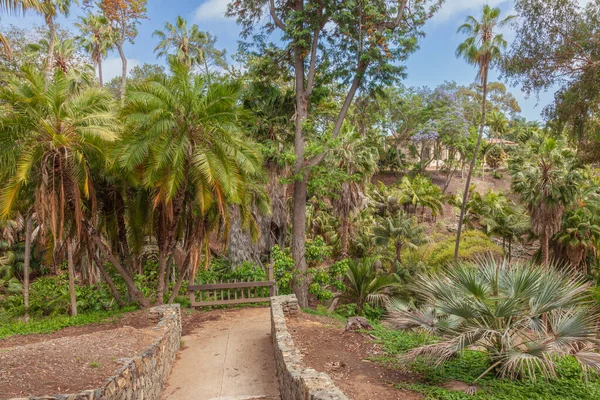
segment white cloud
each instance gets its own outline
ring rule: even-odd
[[[110,57],[103,61],[102,65],[103,69],[103,79],[105,83],[116,77],[121,75],[122,65],[120,57]],[[135,59],[128,59],[127,62],[128,73],[136,66],[140,65],[139,61]]]
[[[496,7],[509,2],[506,0],[449,0],[443,4],[441,8],[432,19],[434,22],[441,23],[446,22],[455,18],[460,18],[462,23],[463,15],[468,12],[481,10],[481,9],[486,3],[492,7]]]
[[[208,21],[221,20],[226,18],[225,13],[227,9],[227,5],[232,0],[206,0],[195,10],[194,17],[195,21]]]

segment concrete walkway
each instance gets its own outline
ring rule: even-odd
[[[206,322],[190,335],[182,337],[186,347],[181,350],[175,363],[163,394],[163,400],[213,400],[280,399],[270,332],[270,310],[266,308],[247,308],[226,312],[219,320]]]

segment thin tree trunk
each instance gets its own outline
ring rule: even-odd
[[[305,250],[306,238],[305,234],[306,228],[306,201],[308,181],[308,174],[304,172],[302,180],[295,181],[294,186],[293,204],[292,227],[292,256],[295,262],[295,266],[301,275],[294,281],[294,292],[297,296],[300,307],[304,308],[308,307],[308,285],[306,273],[307,271],[307,265],[305,257]]]
[[[29,299],[30,270],[31,258],[32,237],[33,225],[33,220],[31,215],[27,215],[26,228],[25,248],[24,253],[24,277],[23,290],[25,313],[25,321],[28,322],[29,320],[29,306],[30,308]]]
[[[127,271],[122,265],[118,257],[113,254],[111,250],[103,240],[100,234],[93,229],[91,229],[90,236],[95,243],[105,254],[108,259],[113,265],[124,280],[126,284],[131,297],[135,299],[139,302],[141,307],[145,308],[149,306],[150,302],[144,296],[137,288],[132,278]]]
[[[123,49],[123,43],[119,43],[118,42],[117,47],[122,63],[122,71],[120,89],[120,100],[122,105],[124,105],[125,101],[126,80],[127,70],[127,59],[125,56]]]
[[[485,126],[486,116],[487,85],[488,75],[488,66],[485,66],[483,73],[483,90],[482,113],[482,118],[479,135],[476,146],[467,176],[463,198],[458,226],[454,255],[454,262],[458,261],[459,248],[460,244],[460,240],[464,217],[466,209],[466,205],[469,197],[469,189],[473,172],[475,166],[483,135]]]
[[[115,286],[113,281],[110,276],[106,270],[104,265],[92,248],[91,244],[88,244],[88,252],[91,258],[95,263],[103,279],[109,287],[110,290],[117,303],[120,307],[124,307],[124,303],[121,298],[120,294]]]
[[[98,63],[98,71],[100,87],[103,87],[103,75],[102,60],[99,60]]]
[[[340,233],[341,240],[341,259],[347,258],[348,254],[349,240],[349,215],[347,212],[343,212],[341,224],[341,235]]]
[[[549,240],[548,236],[545,231],[544,231],[540,237],[542,253],[542,262],[544,266],[550,265],[549,264]]]
[[[56,27],[54,21],[54,17],[50,15],[46,15],[45,19],[49,30],[48,53],[46,61],[45,70],[46,86],[51,81],[54,65],[54,53],[55,45]]]
[[[509,237],[508,242],[508,260],[509,264],[510,264],[512,257],[512,237]]]
[[[166,268],[168,256],[164,251],[160,251],[159,256],[159,261],[158,286],[156,302],[158,304],[163,304],[164,300],[165,284],[165,280]]]
[[[401,253],[403,245],[401,241],[396,241],[395,245],[396,253],[396,259],[399,264],[402,264]]]
[[[71,316],[77,316],[77,306],[75,290],[74,252],[75,243],[74,243],[73,239],[67,239],[68,264],[69,288],[71,308]]]

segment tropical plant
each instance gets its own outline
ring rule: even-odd
[[[394,248],[395,261],[402,265],[402,251],[406,248],[414,250],[426,242],[426,239],[423,226],[418,223],[415,217],[409,217],[402,212],[393,217],[382,218],[377,220],[377,224],[373,229],[375,244],[387,247],[392,244]]]
[[[491,8],[487,3],[483,8],[480,22],[474,16],[468,16],[465,23],[457,31],[470,36],[458,46],[456,53],[457,57],[463,57],[467,63],[477,66],[478,70],[477,79],[481,82],[483,95],[483,99],[481,107],[481,123],[476,145],[467,176],[458,226],[454,259],[457,261],[464,216],[469,193],[470,183],[477,159],[486,123],[488,80],[489,69],[501,59],[502,49],[506,48],[507,43],[502,34],[498,34],[495,30],[507,24],[514,16],[500,20],[500,8]]]
[[[565,209],[576,199],[578,188],[583,179],[581,167],[574,152],[567,148],[563,142],[553,138],[540,136],[529,142],[529,144],[520,154],[513,157],[509,166],[513,178],[512,189],[521,196],[521,200],[526,206],[530,214],[532,231],[539,236],[541,245],[543,263],[547,265],[550,259],[549,248],[549,243],[555,234],[560,230]]]
[[[398,287],[398,281],[396,275],[377,275],[374,265],[376,259],[370,258],[365,258],[359,260],[349,261],[347,266],[348,268],[344,282],[346,288],[341,297],[349,301],[357,304],[357,311],[358,315],[363,315],[365,304],[383,305],[389,301],[390,297],[393,293],[394,289]]]
[[[551,266],[542,267],[531,264],[517,264],[509,265],[508,261],[497,261],[491,258],[485,258],[476,265],[461,263],[442,273],[420,276],[415,283],[414,288],[424,301],[421,307],[414,309],[394,303],[389,306],[389,322],[398,329],[421,330],[440,337],[435,343],[411,349],[401,357],[404,362],[411,362],[417,359],[435,365],[440,365],[467,349],[485,351],[489,357],[489,367],[474,382],[493,371],[501,378],[529,378],[534,380],[540,375],[546,378],[556,377],[555,364],[557,357],[572,356],[585,368],[600,370],[600,355],[592,349],[597,342],[596,329],[598,314],[588,301],[590,297],[590,284],[577,274],[557,270]]]
[[[168,58],[169,55],[173,55],[182,63],[191,66],[197,65],[203,62],[204,58],[203,44],[206,39],[205,33],[199,30],[198,26],[194,24],[188,30],[187,21],[179,15],[175,20],[175,25],[169,22],[165,23],[164,30],[158,30],[154,31],[153,36],[157,37],[160,41],[154,50],[158,57],[163,57]]]
[[[238,101],[241,87],[233,82],[209,83],[205,76],[192,74],[190,66],[172,57],[169,61],[171,76],[155,76],[144,82],[132,85],[123,111],[129,132],[122,140],[117,158],[120,167],[130,171],[144,170],[141,182],[150,192],[149,202],[154,206],[157,222],[156,233],[159,250],[159,271],[158,302],[162,301],[167,260],[174,251],[178,240],[178,225],[188,226],[185,251],[190,254],[200,248],[199,244],[208,239],[206,219],[211,211],[226,220],[228,205],[234,204],[240,206],[243,225],[247,228],[255,228],[247,196],[263,195],[254,183],[261,174],[261,159],[253,144],[242,136],[240,127]],[[187,266],[179,265],[180,270],[179,283],[189,268],[191,259],[187,257]]]
[[[100,86],[103,87],[103,76],[102,61],[106,58],[107,52],[113,48],[114,44],[114,35],[107,19],[102,15],[89,13],[84,17],[80,17],[76,27],[80,30],[80,36],[76,37],[80,44],[90,56],[97,68]]]

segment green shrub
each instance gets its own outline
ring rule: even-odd
[[[502,172],[498,171],[493,171],[492,176],[495,179],[499,179],[497,180],[503,179],[504,175]]]
[[[490,254],[496,256],[503,256],[503,250],[481,231],[473,230],[467,230],[462,233],[459,249],[459,259],[463,261],[473,261],[482,256]],[[434,268],[438,268],[447,265],[453,261],[455,246],[455,236],[451,235],[444,239],[438,241],[426,246],[423,254],[423,258],[426,263]]]

